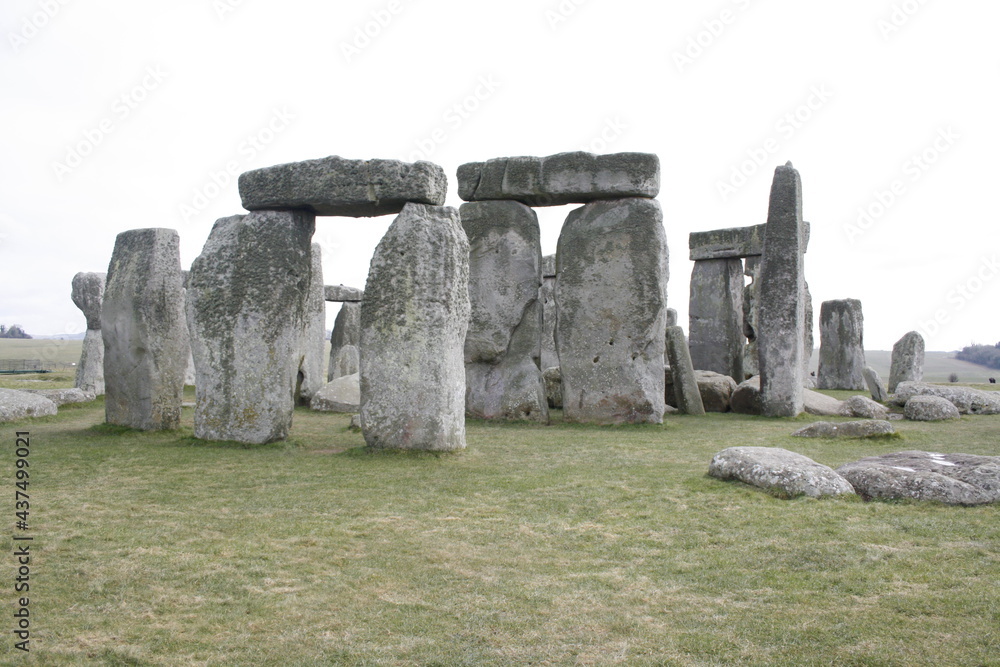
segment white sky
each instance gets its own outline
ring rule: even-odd
[[[70,298],[71,277],[78,271],[106,271],[117,232],[132,228],[167,227],[179,230],[183,268],[196,259],[215,219],[242,212],[234,172],[319,157],[428,159],[442,165],[449,177],[448,205],[459,206],[454,172],[461,163],[515,155],[547,155],[569,150],[654,152],[662,162],[661,200],[671,255],[669,299],[686,328],[689,281],[688,234],[693,231],[763,223],[773,168],[791,159],[802,175],[805,218],[813,224],[806,269],[817,314],[822,300],[857,297],[864,303],[866,348],[887,349],[908,330],[921,330],[931,351],[1000,341],[1000,238],[994,206],[1000,133],[999,54],[996,38],[1000,3],[972,0],[947,3],[911,0],[722,0],[698,3],[591,0],[477,2],[453,0],[380,0],[328,3],[287,0],[177,0],[152,4],[121,0],[4,0],[0,13],[0,323],[21,323],[32,334],[76,333],[86,325]],[[363,287],[373,249],[393,218],[319,218],[315,240],[323,246],[324,281]],[[567,207],[539,210],[545,254],[553,252]],[[755,155],[763,165],[747,162],[745,182],[732,181],[733,172]],[[858,225],[858,208],[872,209],[872,218]],[[737,184],[725,197],[719,185]]]

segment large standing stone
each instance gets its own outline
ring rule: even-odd
[[[558,366],[558,357],[555,346],[556,306],[555,296],[556,282],[556,269],[555,254],[542,257],[542,284],[539,290],[539,299],[542,304],[543,314],[543,320],[541,338],[541,346],[540,365],[542,369]]]
[[[803,411],[804,353],[804,324],[805,318],[803,260],[805,238],[802,213],[801,181],[797,171],[789,164],[776,168],[771,190],[767,224],[757,290],[758,306],[758,349],[763,415],[768,416],[796,416]]]
[[[706,411],[702,399],[688,347],[682,327],[677,326],[666,327],[665,343],[666,347],[666,355],[671,371],[675,399],[679,410],[690,415],[704,415]]]
[[[664,407],[664,356],[667,278],[667,245],[658,201],[638,198],[593,203],[570,212],[558,240],[557,311],[556,341],[562,377],[564,417],[569,421],[599,423],[662,422]]]
[[[188,356],[188,333],[185,325],[183,289],[179,255],[179,235],[172,229],[151,228],[126,231],[118,235],[108,270],[101,317],[101,327],[105,348],[104,365],[107,423],[145,430],[173,429],[179,426],[184,379]]]
[[[75,387],[96,395],[104,395],[105,388],[103,363],[104,355],[104,345],[101,330],[101,313],[106,277],[105,273],[82,272],[76,274],[72,281],[72,299],[85,315],[87,326],[80,359],[75,378]]]
[[[916,382],[922,381],[925,352],[925,343],[923,337],[917,331],[911,331],[903,336],[893,347],[891,358],[891,364],[888,391],[894,393],[901,382],[911,381]]]
[[[360,302],[344,302],[336,318],[331,335],[331,347],[327,380],[331,381],[337,378],[358,373],[360,369],[360,320],[361,306]]]
[[[865,386],[864,372],[865,360],[863,341],[863,318],[861,301],[854,299],[823,301],[820,311],[820,354],[817,383],[819,389],[863,390]]]
[[[240,175],[238,185],[244,208],[248,210],[285,209],[301,209],[320,215],[364,217],[398,213],[408,201],[437,205],[444,204],[448,180],[440,166],[428,162],[405,163],[395,160],[352,160],[331,156],[324,158],[273,166],[246,172]]]
[[[700,260],[695,262],[690,285],[689,322],[691,359],[696,369],[714,371],[742,381],[744,376],[743,361],[744,352],[743,307],[744,273],[742,262],[739,258]]]
[[[743,296],[743,333],[747,341],[744,351],[743,370],[745,379],[759,374],[757,334],[757,285],[759,272],[760,256],[746,257],[744,264],[744,275],[750,278],[751,282],[744,287]]]
[[[540,233],[536,214],[531,208],[514,201],[490,201],[465,204],[460,209],[461,221],[470,245],[469,276],[470,321],[464,347],[466,374],[466,413],[479,418],[548,421],[548,409],[543,380],[539,366],[543,310],[539,297],[541,278]]]
[[[408,204],[394,221],[374,252],[361,309],[361,418],[364,437],[369,446],[379,448],[456,451],[465,447],[465,373],[463,350],[470,314],[468,285],[469,245],[456,209]]]
[[[645,153],[625,153],[598,155],[585,152],[568,152],[546,157],[513,157],[492,159],[486,162],[467,163],[460,166],[457,173],[459,196],[466,201],[501,200],[515,200],[530,206],[549,206],[636,197],[657,197],[660,185],[660,165],[657,155]]]
[[[311,247],[311,263],[310,280],[306,302],[305,322],[302,334],[297,385],[297,401],[301,404],[308,404],[314,394],[322,388],[325,383],[324,376],[325,349],[326,305],[322,271],[322,252],[320,244],[314,242]]]
[[[311,273],[311,238],[316,223],[313,214],[300,211],[260,211],[217,220],[200,256],[191,265],[188,294],[188,317],[197,376],[196,383],[195,437],[209,440],[229,440],[257,444],[284,439],[291,427],[297,378],[300,364],[302,335],[306,322]]]

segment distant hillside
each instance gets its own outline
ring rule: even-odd
[[[976,364],[956,359],[955,352],[944,352],[930,351],[925,353],[924,380],[928,382],[936,382],[947,383],[951,374],[956,373],[961,383],[988,383],[988,378],[1000,376],[1000,371],[992,370]],[[891,363],[891,351],[871,350],[865,350],[866,362],[878,372],[884,381],[888,382]],[[817,370],[819,357],[817,348],[812,356],[810,368],[813,371]]]
[[[85,332],[79,332],[81,333],[67,334],[37,335],[32,336],[34,339],[49,340],[83,340],[85,337]]]

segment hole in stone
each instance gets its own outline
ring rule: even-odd
[[[593,360],[593,363],[598,363],[600,358],[599,356],[595,356]]]

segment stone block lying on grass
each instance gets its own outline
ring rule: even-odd
[[[8,422],[33,417],[51,416],[57,414],[57,407],[56,403],[45,397],[18,390],[8,389],[0,389],[0,422]]]
[[[997,502],[1000,498],[1000,457],[959,454],[945,454],[920,451],[905,451],[865,458],[839,467],[836,471],[847,479],[863,499],[911,499],[936,501],[951,505],[975,505]]]
[[[70,403],[83,403],[95,400],[96,396],[93,392],[87,392],[79,388],[72,388],[70,389],[54,389],[24,390],[24,392],[34,394],[48,399],[52,401],[58,406]]]
[[[820,438],[863,438],[882,437],[895,434],[894,428],[889,421],[881,420],[863,420],[839,423],[825,422],[817,422],[796,431],[790,435],[797,437]]]
[[[353,374],[339,377],[327,383],[314,394],[310,402],[310,408],[317,411],[350,413],[357,413],[360,409],[360,373]]]
[[[910,398],[904,406],[904,414],[907,419],[914,421],[942,421],[962,418],[959,410],[952,402],[942,397],[917,395]]]
[[[845,416],[879,420],[884,420],[888,419],[889,410],[879,403],[865,396],[859,395],[854,395],[842,402],[841,414]]]
[[[780,448],[758,447],[733,447],[724,450],[715,455],[709,467],[709,475],[722,480],[735,480],[789,497],[803,495],[818,497],[834,495],[853,494],[854,490],[846,480],[830,468],[802,455]]]
[[[903,406],[914,396],[936,396],[946,399],[955,405],[961,414],[984,414],[989,415],[1000,414],[1000,392],[989,392],[966,387],[943,386],[919,382],[904,381],[900,383],[897,388],[892,400],[896,405]]]

